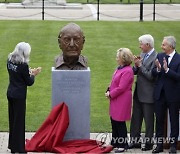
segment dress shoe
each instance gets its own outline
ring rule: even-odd
[[[119,148],[114,151],[116,153],[121,153],[127,151],[127,149],[125,148]]]
[[[176,153],[177,153],[177,151],[175,147],[170,147],[169,153],[171,154]]]
[[[128,147],[130,149],[137,148],[141,148],[141,144],[139,143],[130,143]]]
[[[145,146],[140,149],[143,151],[145,151],[152,150],[153,146],[152,144],[145,144]]]
[[[163,147],[161,147],[157,146],[152,152],[153,153],[158,153],[163,152]]]

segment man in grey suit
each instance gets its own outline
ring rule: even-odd
[[[157,54],[154,49],[154,40],[152,36],[148,34],[139,37],[139,42],[142,53],[138,56],[134,56],[134,60],[135,66],[133,67],[134,73],[137,77],[135,89],[133,99],[133,107],[131,123],[130,128],[130,134],[131,140],[129,146],[129,148],[140,148],[144,151],[151,150],[153,145],[152,143],[152,139],[154,131],[154,108],[153,93],[155,80],[152,75],[152,70],[154,67]],[[145,136],[144,140],[145,146],[141,148],[141,131],[142,123],[142,122],[144,118],[145,126]]]

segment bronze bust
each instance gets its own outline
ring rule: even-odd
[[[61,53],[55,60],[55,67],[56,69],[65,70],[86,70],[87,68],[87,59],[83,56],[81,55],[81,51],[83,48],[84,43],[85,41],[85,37],[82,30],[81,30],[80,26],[74,23],[70,23],[68,24],[62,28],[58,36],[58,42],[59,46],[62,51],[62,55]]]

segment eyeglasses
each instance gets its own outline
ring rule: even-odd
[[[81,38],[79,37],[72,37],[74,38],[70,37],[61,37],[57,39],[60,40],[61,38],[61,40],[64,44],[68,45],[73,41],[74,44],[79,45],[81,41]]]

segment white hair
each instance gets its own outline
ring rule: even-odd
[[[146,34],[139,37],[139,42],[143,43],[144,44],[149,44],[150,46],[150,47],[154,48],[154,39],[150,34]]]
[[[166,39],[168,43],[174,50],[176,47],[176,40],[174,36],[168,36],[164,37],[165,41]]]
[[[29,61],[29,58],[31,50],[31,46],[27,43],[25,42],[21,42],[17,44],[13,52],[8,55],[8,60],[12,62],[13,63],[17,63],[15,64],[20,63],[27,63],[28,65]]]

